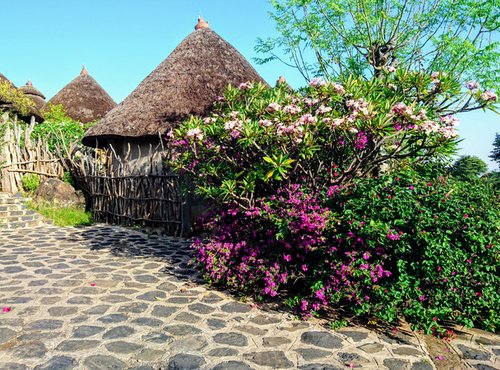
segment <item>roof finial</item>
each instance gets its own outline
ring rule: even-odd
[[[32,84],[31,80],[28,80],[26,84],[26,86],[32,86]]]
[[[198,22],[196,26],[195,25],[195,30],[204,29],[208,29],[210,28],[209,23],[204,20],[200,15],[198,18]]]
[[[287,83],[287,81],[285,77],[284,76],[280,76],[278,80],[277,79],[277,84],[282,84]]]
[[[83,64],[82,69],[80,75],[80,76],[84,77],[82,76],[88,76],[88,72],[84,65]]]

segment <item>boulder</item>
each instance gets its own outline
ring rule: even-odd
[[[44,202],[65,207],[85,207],[85,199],[81,191],[76,191],[71,185],[56,178],[50,178],[42,181],[35,193],[35,201],[40,202]]]

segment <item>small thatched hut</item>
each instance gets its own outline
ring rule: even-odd
[[[8,79],[4,75],[0,73],[0,81],[3,85],[5,96],[0,93],[0,109],[10,110],[17,114],[22,120],[29,122],[32,116],[38,122],[43,122],[43,115],[39,106],[38,101],[33,98],[29,93],[39,94],[39,98],[43,100],[43,106],[45,103],[43,94],[38,90],[34,88],[30,89],[30,93],[25,89],[29,86],[25,86],[18,88]],[[24,112],[12,102],[21,99],[25,99],[25,97],[29,98],[31,102],[27,101],[25,105],[31,105],[28,113]],[[5,91],[5,84],[9,85]]]
[[[42,116],[42,111],[46,104],[45,97],[38,89],[34,87],[31,81],[28,81],[25,85],[18,88],[18,90],[22,91],[34,104],[33,113],[40,117]]]
[[[247,81],[264,82],[262,78],[242,55],[232,46],[211,29],[204,20],[200,18],[194,32],[187,36],[175,49],[153,72],[149,74],[127,98],[87,132],[83,140],[84,145],[95,147],[105,147],[112,144],[118,155],[123,155],[129,145],[137,150],[131,154],[132,160],[139,157],[138,148],[142,148],[142,153],[147,152],[147,148],[160,142],[160,136],[190,115],[204,115],[208,113],[213,103],[224,91],[228,84],[235,86]]]
[[[112,109],[117,105],[103,88],[98,84],[94,78],[89,75],[85,67],[83,67],[80,75],[73,80],[54,96],[49,102],[54,105],[61,104],[64,108],[68,116],[75,120],[85,123],[95,121],[102,118]]]

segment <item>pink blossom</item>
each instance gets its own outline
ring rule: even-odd
[[[426,297],[425,299],[425,295],[421,295],[419,298],[420,301],[425,301]]]
[[[324,114],[329,112],[332,111],[332,108],[328,106],[321,105],[318,109],[317,112],[319,114]]]
[[[483,92],[480,96],[481,99],[486,102],[493,101],[497,101],[498,99],[497,94],[491,90],[486,90],[488,91]]]
[[[272,121],[266,119],[262,119],[258,121],[258,124],[261,126],[268,127],[272,125],[273,124]]]
[[[188,138],[192,138],[202,141],[204,136],[203,133],[200,128],[194,128],[187,131],[186,136]]]
[[[244,82],[246,83],[242,83],[237,87],[241,90],[247,90],[252,88],[253,86],[254,85],[250,82]]]
[[[285,261],[290,262],[292,258],[291,255],[287,254],[289,255],[284,255],[283,257]]]
[[[388,65],[387,70],[389,73],[393,73],[396,72],[396,68],[393,66],[389,66]]]
[[[277,103],[273,102],[268,105],[267,110],[268,111],[272,113],[272,112],[276,112],[280,110],[281,109],[281,105]]]
[[[332,85],[334,92],[341,95],[345,93],[345,89],[344,88],[341,84],[335,83],[332,84]]]
[[[472,90],[478,89],[480,86],[478,82],[476,81],[471,81],[473,80],[469,81],[465,84],[465,85],[467,89]]]
[[[327,84],[326,83],[322,78],[316,77],[317,78],[313,78],[310,82],[309,85],[313,87],[323,86]]]
[[[96,286],[96,283],[92,282],[94,283],[90,283],[90,286],[94,286],[92,287]]]
[[[292,114],[296,114],[300,113],[302,109],[298,106],[293,104],[291,105],[287,105],[283,107],[283,112]]]
[[[7,313],[11,311],[11,307],[3,307],[2,310],[3,313]]]

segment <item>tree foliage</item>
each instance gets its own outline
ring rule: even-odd
[[[497,67],[499,43],[490,39],[500,25],[499,0],[387,0],[270,0],[274,10],[270,15],[275,22],[279,37],[258,40],[256,50],[264,55],[257,61],[263,63],[277,59],[295,68],[308,80],[315,76],[321,76],[333,80],[349,75],[362,76],[368,79],[379,75],[383,70],[402,69],[427,73],[440,72],[457,79],[461,83],[456,87],[457,93],[467,81],[477,81],[486,88],[499,89],[499,71]],[[455,95],[443,100],[443,115],[484,107],[482,103],[469,100],[467,95],[460,96]]]
[[[492,159],[500,165],[500,135],[497,133],[496,133],[494,142],[493,143],[493,149],[489,157],[490,158]]]
[[[453,175],[460,178],[465,180],[477,178],[486,172],[488,168],[485,162],[476,156],[465,155],[456,160],[452,167],[451,171]]]
[[[33,101],[27,97],[24,93],[15,88],[12,84],[6,81],[0,81],[0,109],[5,108],[9,110],[13,110],[23,115],[28,115],[31,111],[34,105]]]

